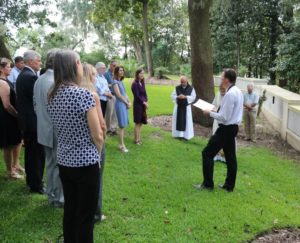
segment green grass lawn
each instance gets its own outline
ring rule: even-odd
[[[201,192],[193,189],[192,184],[202,182],[200,153],[207,141],[197,137],[188,142],[183,142],[173,139],[170,134],[159,129],[148,126],[143,127],[143,146],[137,146],[132,143],[133,131],[132,123],[126,133],[126,141],[130,152],[122,155],[117,148],[117,138],[108,138],[107,143],[107,157],[104,178],[104,212],[107,216],[107,220],[95,227],[95,242],[215,242],[226,243],[245,242],[261,232],[276,227],[300,227],[300,167],[297,163],[279,158],[274,155],[268,150],[254,147],[238,148],[238,160],[239,168],[236,189],[234,193],[227,193],[221,190],[217,189],[212,192]],[[4,176],[4,163],[0,153],[0,242],[53,242],[62,232],[62,209],[55,209],[48,206],[46,197],[29,194],[23,181],[5,181]],[[148,92],[151,106],[150,115],[169,114],[173,107],[170,101],[170,93],[173,87],[163,86],[148,86]],[[226,171],[226,167],[218,162],[215,166],[215,184],[223,183]]]

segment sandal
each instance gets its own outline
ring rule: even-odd
[[[142,145],[142,143],[139,139],[138,141],[133,142],[137,145]]]
[[[129,151],[125,146],[120,146],[119,148],[121,152],[126,153],[130,152]]]
[[[20,164],[19,166],[14,168],[15,171],[20,174],[25,174],[25,170]]]
[[[13,180],[18,179],[24,179],[24,177],[16,172],[14,171],[12,172],[7,172],[7,179],[15,179]]]

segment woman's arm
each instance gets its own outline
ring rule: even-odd
[[[130,105],[130,103],[128,99],[121,95],[119,88],[117,84],[113,84],[113,87],[115,95],[124,103],[127,105],[128,108]]]
[[[0,97],[2,101],[4,109],[10,114],[15,117],[17,117],[17,112],[16,110],[10,102],[10,89],[9,85],[5,82],[4,81],[0,81]]]
[[[103,132],[101,128],[99,119],[96,107],[91,107],[87,112],[87,117],[88,125],[92,139],[99,153],[101,152],[103,143],[104,141],[103,136]]]

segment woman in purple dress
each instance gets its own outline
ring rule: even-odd
[[[147,116],[146,111],[148,108],[148,99],[145,87],[144,77],[144,73],[143,69],[138,69],[135,75],[135,79],[132,84],[132,87],[131,87],[134,98],[133,106],[134,124],[135,122],[134,134],[135,144],[140,145],[142,144],[141,139],[141,130],[142,124],[147,124]]]

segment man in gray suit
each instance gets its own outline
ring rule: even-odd
[[[38,142],[44,146],[46,157],[47,185],[46,191],[48,196],[49,203],[55,207],[62,207],[64,203],[64,199],[63,190],[61,182],[59,175],[59,170],[57,164],[57,144],[52,122],[49,115],[47,111],[48,97],[48,93],[54,82],[53,63],[55,55],[58,49],[53,49],[48,52],[46,62],[46,72],[38,78],[34,86],[34,106],[37,117],[37,124]]]

